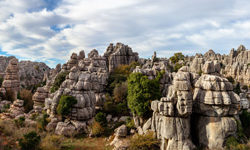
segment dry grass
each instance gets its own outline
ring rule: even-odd
[[[108,142],[103,138],[67,138],[62,136],[56,135],[47,135],[46,137],[42,139],[41,148],[43,150],[58,150],[62,149],[73,150],[111,150],[112,148],[113,147],[106,146]]]

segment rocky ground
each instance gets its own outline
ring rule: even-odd
[[[42,145],[47,141],[51,141],[51,145],[58,144],[61,148],[66,145],[69,139],[72,145],[71,149],[146,149],[179,150],[204,149],[250,149],[249,141],[250,133],[250,112],[249,108],[250,94],[250,52],[241,44],[237,50],[232,49],[228,55],[220,55],[211,50],[204,54],[197,54],[193,56],[184,56],[179,52],[169,59],[163,58],[158,58],[155,52],[151,59],[143,59],[127,45],[118,42],[116,45],[110,44],[103,56],[99,55],[98,51],[94,49],[85,58],[85,52],[81,50],[80,54],[73,53],[67,63],[62,65],[58,64],[55,69],[51,69],[42,63],[23,61],[19,62],[15,57],[0,57],[1,66],[0,71],[4,79],[1,85],[0,92],[1,99],[0,104],[0,130],[2,141],[1,146],[6,148],[7,143],[12,143],[10,149],[24,148],[26,135],[31,131],[37,131],[32,136],[39,139],[37,145],[32,148],[53,149]],[[18,135],[8,130],[6,123],[14,127]],[[21,138],[24,134],[23,141],[18,141],[17,137]]]

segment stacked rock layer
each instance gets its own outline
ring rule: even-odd
[[[12,58],[14,59],[11,59],[7,68],[6,68],[4,80],[2,84],[2,87],[6,89],[6,91],[12,91],[14,95],[14,99],[18,98],[17,97],[17,94],[20,89],[20,84],[19,73],[18,60],[16,58]]]
[[[160,98],[160,101],[156,100],[151,103],[151,107],[153,111],[151,130],[155,131],[158,139],[161,139],[161,150],[172,150],[179,149],[186,150],[193,149],[194,146],[191,140],[190,129],[190,116],[192,112],[192,101],[190,76],[191,76],[189,72],[185,72],[185,69],[182,69],[174,76],[173,85],[169,86],[168,96]]]

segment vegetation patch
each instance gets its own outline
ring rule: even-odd
[[[132,137],[130,141],[130,145],[129,150],[156,150],[160,149],[159,145],[160,143],[156,138],[154,135],[154,132],[150,131],[145,134],[143,135],[136,134]]]
[[[25,113],[27,113],[31,110],[33,109],[33,105],[34,103],[32,99],[33,94],[32,93],[30,90],[23,89],[18,93],[17,98],[22,100],[24,101],[24,105]]]
[[[59,89],[61,84],[64,83],[62,82],[66,80],[66,76],[70,73],[66,71],[67,72],[62,72],[57,75],[53,84],[50,90],[51,93],[53,93]]]
[[[30,132],[26,134],[25,133],[22,139],[19,139],[19,145],[21,148],[21,150],[36,150],[40,149],[40,147],[41,137],[38,135],[37,134],[35,131],[32,131]]]
[[[140,73],[131,73],[128,79],[128,98],[127,96],[128,101],[128,105],[132,112],[132,113],[141,117],[151,116],[150,115],[150,104],[152,100],[155,100],[160,98],[161,97],[159,80],[161,79],[162,75],[163,74],[159,72],[156,78],[151,80],[146,76]]]
[[[57,114],[58,114],[63,118],[64,118],[70,114],[71,109],[73,105],[77,103],[77,101],[75,97],[66,95],[62,95],[60,99],[59,103],[57,107]]]

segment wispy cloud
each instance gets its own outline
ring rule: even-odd
[[[143,57],[148,57],[152,55],[153,51],[157,51],[160,56],[164,57],[168,57],[179,51],[183,51],[184,54],[195,54],[197,51],[203,53],[211,48],[220,53],[228,53],[231,48],[243,44],[247,47],[250,47],[249,39],[250,27],[250,3],[246,0],[236,1],[238,0],[184,0],[180,1],[170,0],[159,0],[155,1],[151,0],[91,0],[22,0],[18,1],[10,0],[0,0],[0,7],[1,11],[0,18],[0,54],[14,55],[22,59],[28,59],[36,61],[43,61],[54,67],[57,63],[65,62],[73,51],[79,51],[83,49],[87,52],[94,48],[98,49],[100,53],[103,53],[110,42],[122,42],[129,45]]]

